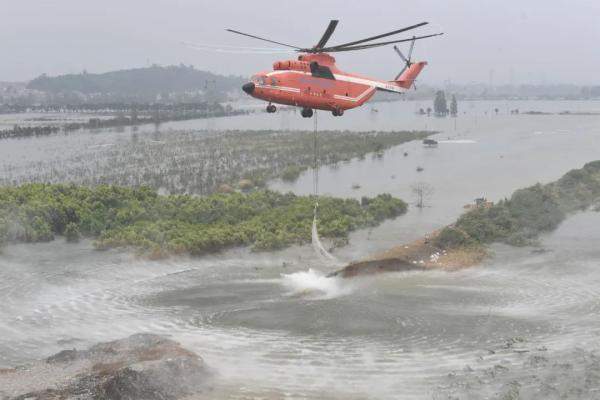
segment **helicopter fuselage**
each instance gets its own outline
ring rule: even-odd
[[[343,111],[361,106],[371,98],[377,90],[399,93],[403,93],[411,87],[416,77],[426,63],[414,63],[398,80],[392,81],[379,80],[343,72],[337,68],[333,57],[325,53],[301,54],[297,60],[276,61],[273,65],[273,71],[263,72],[254,75],[250,81],[243,86],[243,90],[253,97],[272,103],[301,107],[305,109],[315,109],[332,111],[334,115],[342,115]]]

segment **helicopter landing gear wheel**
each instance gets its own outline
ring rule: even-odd
[[[275,113],[276,111],[276,106],[271,104],[269,104],[266,108],[267,113]]]
[[[301,112],[302,117],[307,118],[311,118],[313,115],[313,110],[310,108],[303,108]]]
[[[335,117],[342,116],[344,114],[344,110],[343,109],[335,108],[337,109],[333,109],[332,112],[333,116],[337,116]]]

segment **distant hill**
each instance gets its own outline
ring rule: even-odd
[[[51,77],[44,75],[34,79],[28,83],[27,88],[45,92],[51,95],[74,93],[91,98],[100,98],[112,97],[116,99],[126,99],[153,100],[158,96],[167,96],[179,93],[208,93],[214,96],[222,97],[225,93],[235,90],[239,90],[244,81],[242,77],[223,76],[204,71],[197,70],[193,67],[181,65],[179,66],[157,66],[115,71],[99,74],[90,73],[72,74]]]

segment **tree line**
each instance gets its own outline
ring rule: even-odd
[[[435,116],[440,117],[445,117],[449,115],[455,117],[458,115],[458,105],[456,97],[454,94],[451,97],[449,107],[447,101],[445,92],[441,90],[438,90],[435,95],[433,102],[433,109],[430,106],[426,109],[420,108],[418,114],[430,116],[433,111]]]

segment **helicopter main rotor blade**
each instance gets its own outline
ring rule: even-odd
[[[264,38],[249,34],[238,31],[231,29],[226,29],[226,31],[237,34],[245,36],[264,41],[280,45],[298,50],[303,50],[299,47],[279,42]]]
[[[242,49],[220,48],[211,47],[193,46],[189,46],[192,50],[200,51],[220,53],[238,54],[261,55],[289,54],[295,51],[286,49],[282,50],[262,50]]]
[[[428,22],[424,22],[407,27],[390,32],[378,35],[364,39],[356,41],[346,43],[330,47],[322,50],[324,51],[333,51],[333,49],[344,48],[361,44],[370,41],[393,35],[417,28],[428,24]]]
[[[319,41],[313,48],[314,49],[322,49],[326,44],[334,32],[339,21],[337,20],[331,20],[326,30],[323,35]]]
[[[268,54],[289,53],[293,53],[295,50],[284,48],[253,47],[241,46],[223,45],[207,44],[188,42],[181,42],[179,43],[187,47],[195,50],[206,51],[221,52],[225,53],[252,54]]]
[[[424,35],[426,36],[415,37],[407,39],[392,41],[382,42],[364,45],[339,48],[327,49],[323,49],[323,51],[328,52],[339,52],[348,51],[361,50],[373,48],[397,43],[401,43],[410,41],[423,39],[431,37],[443,35],[443,33],[436,33],[438,34]]]

